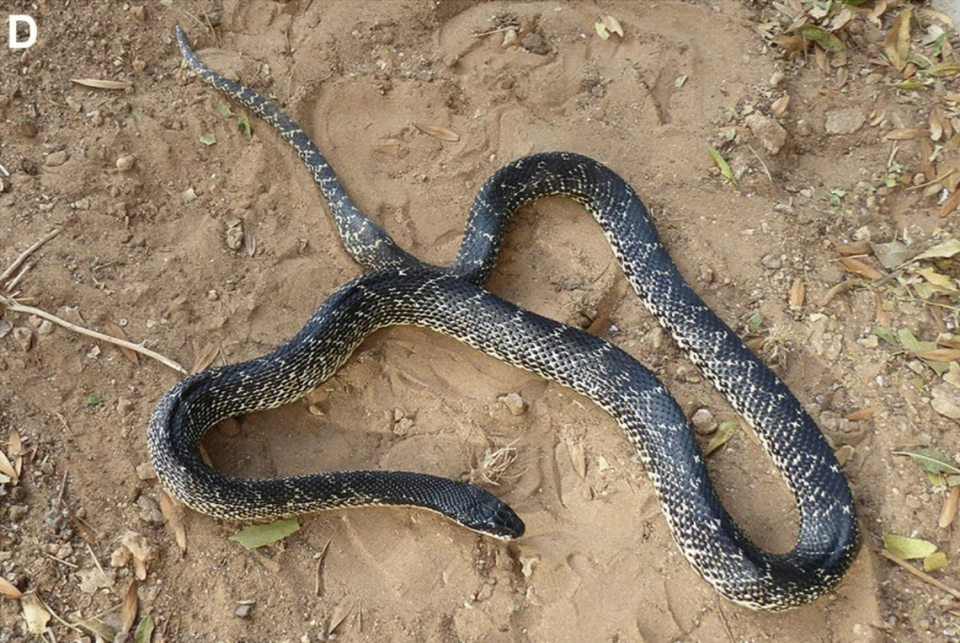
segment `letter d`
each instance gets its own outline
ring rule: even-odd
[[[37,27],[36,23],[32,17],[28,15],[9,15],[9,48],[14,49],[23,49],[28,48],[35,44],[37,39]],[[28,25],[29,31],[28,39],[22,42],[17,40],[17,29],[18,23],[24,23]]]

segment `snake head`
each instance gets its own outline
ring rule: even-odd
[[[472,507],[457,518],[463,526],[483,534],[502,540],[509,540],[521,537],[526,529],[523,522],[510,506],[501,501],[490,493],[476,487],[470,487],[473,491],[470,503]]]

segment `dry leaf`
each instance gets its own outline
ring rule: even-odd
[[[602,19],[602,23],[608,32],[616,34],[622,38],[624,33],[621,25],[617,19],[609,15],[605,15]]]
[[[878,292],[875,292],[875,317],[877,325],[878,325],[884,328],[891,328],[891,324],[889,312],[884,308],[882,295]]]
[[[954,486],[944,500],[938,521],[938,527],[945,529],[950,527],[957,515],[960,504],[960,486]]]
[[[892,130],[886,134],[884,138],[887,140],[910,140],[927,138],[931,136],[931,130],[924,128],[902,128]]]
[[[104,326],[107,334],[119,340],[128,341],[125,331],[119,326],[111,321],[107,321]],[[136,365],[139,364],[138,354],[134,351],[124,346],[118,346],[123,355],[130,361]]]
[[[863,255],[872,253],[872,247],[869,241],[864,240],[837,246],[836,249],[838,253],[844,256]]]
[[[834,453],[837,461],[840,466],[844,466],[855,454],[855,448],[850,444],[839,447]]]
[[[788,94],[784,94],[773,102],[770,109],[773,116],[780,118],[786,111],[790,102],[790,97]]]
[[[450,142],[457,142],[460,140],[460,136],[451,130],[443,127],[435,126],[419,125],[414,122],[413,126],[422,132],[440,140]]]
[[[167,523],[173,531],[178,545],[182,552],[187,551],[187,542],[185,528],[183,522],[183,509],[179,502],[170,497],[163,489],[160,493],[160,509]]]
[[[943,112],[938,106],[934,106],[929,116],[930,134],[930,139],[934,141],[940,140],[944,132],[944,127],[943,123],[945,119]]]
[[[915,356],[921,359],[944,363],[953,361],[960,360],[960,350],[949,348],[939,348],[935,349],[916,353]]]
[[[117,81],[96,79],[95,79],[71,79],[71,82],[84,86],[98,89],[125,90],[129,83]]]
[[[567,440],[567,446],[571,462],[575,470],[582,479],[585,479],[586,471],[586,462],[583,442],[577,441]]]
[[[352,611],[354,607],[354,599],[350,596],[345,596],[337,605],[333,611],[328,629],[328,635],[333,633],[342,623]]]
[[[938,215],[942,218],[945,217],[954,211],[960,204],[960,189],[952,193],[943,204]]]
[[[797,311],[802,309],[805,299],[805,285],[801,277],[796,277],[789,291],[789,305],[792,310]]]
[[[210,342],[200,351],[190,372],[191,376],[207,369],[212,365],[220,351],[221,347],[220,342]]]
[[[876,280],[882,278],[882,274],[872,267],[860,260],[852,257],[842,257],[841,260],[844,265],[849,271],[871,280]]]
[[[22,473],[23,451],[22,441],[17,430],[13,428],[10,433],[8,444],[10,454],[14,459],[13,465],[18,476]]]
[[[15,599],[20,599],[23,595],[21,591],[9,581],[0,576],[0,595]]]
[[[396,156],[399,152],[401,140],[394,138],[388,138],[390,139],[385,139],[379,143],[374,147],[374,151],[382,154]]]
[[[244,229],[244,239],[243,243],[249,257],[255,256],[257,248],[257,243],[255,235],[251,229]]]
[[[21,605],[26,622],[28,631],[35,636],[39,636],[43,635],[47,628],[47,624],[51,617],[41,601],[35,594],[27,594],[22,596],[21,601]]]
[[[823,48],[818,45],[814,45],[815,55],[816,61],[821,70],[825,73],[830,73],[830,65],[827,53]]]
[[[122,603],[121,612],[121,632],[125,633],[129,633],[136,619],[139,604],[138,589],[139,583],[135,579],[129,586]]]
[[[0,450],[0,472],[10,478],[13,485],[16,486],[19,482],[19,476],[16,471],[16,470],[2,450]]]
[[[865,421],[871,419],[879,409],[879,407],[868,407],[851,413],[847,416],[847,420],[852,421]]]
[[[912,14],[912,5],[907,5],[903,11],[896,17],[884,45],[884,51],[893,66],[899,71],[903,71],[907,64],[911,44],[910,37]]]

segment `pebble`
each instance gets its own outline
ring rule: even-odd
[[[136,467],[136,474],[138,479],[142,481],[148,481],[157,479],[157,475],[153,466],[150,462],[144,462]]]
[[[164,522],[164,517],[157,502],[148,496],[142,495],[137,499],[137,504],[140,509],[139,514],[140,520],[153,525],[162,525]]]
[[[911,509],[918,509],[923,505],[920,501],[916,496],[911,494],[907,494],[904,499],[904,503]]]
[[[769,81],[770,85],[776,87],[782,84],[785,79],[785,75],[783,71],[777,69],[771,76]]]
[[[69,156],[65,150],[60,150],[51,153],[44,159],[44,164],[49,167],[57,167],[63,165],[68,160]]]
[[[518,393],[510,393],[500,397],[497,400],[504,405],[513,416],[519,416],[526,412],[528,405]]]
[[[117,409],[118,413],[122,416],[127,416],[133,411],[134,407],[134,403],[128,399],[123,397],[119,397],[117,403]]]
[[[127,172],[133,169],[135,162],[135,157],[131,155],[121,155],[116,161],[116,165],[117,169],[121,172]]]
[[[708,435],[714,432],[718,428],[718,423],[709,410],[705,408],[701,408],[696,411],[691,419],[694,430],[700,435]]]
[[[242,618],[246,618],[250,615],[253,608],[253,604],[241,604],[235,609],[234,613],[236,617]]]
[[[678,379],[683,382],[690,383],[698,383],[702,381],[700,373],[695,366],[685,364],[681,364],[677,367],[676,374]]]
[[[769,118],[759,113],[755,113],[748,116],[744,122],[754,135],[768,152],[775,155],[782,149],[786,142],[787,138],[787,132],[775,119]]]
[[[776,270],[782,268],[782,259],[776,255],[770,254],[765,254],[761,260],[762,265],[766,268],[770,270]]]
[[[841,135],[852,134],[856,132],[862,127],[866,120],[864,114],[857,108],[842,108],[827,113],[825,129],[827,135]]]
[[[550,53],[551,49],[549,44],[543,36],[537,33],[528,33],[521,41],[521,47],[528,52],[538,55],[545,55]]]
[[[931,390],[932,398],[930,405],[938,414],[955,420],[960,419],[960,389],[946,382],[942,382],[936,386]]]
[[[11,505],[8,510],[8,516],[11,522],[17,522],[21,519],[25,517],[29,511],[29,506],[25,505]]]
[[[404,417],[398,421],[394,424],[393,433],[399,436],[405,436],[414,425],[414,421],[410,418]]]
[[[181,193],[181,198],[184,203],[190,203],[198,198],[197,193],[192,186]]]
[[[23,327],[17,327],[13,329],[14,337],[20,345],[22,350],[25,352],[29,352],[33,348],[34,342],[34,337],[33,333],[30,329]]]

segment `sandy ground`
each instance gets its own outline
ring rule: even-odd
[[[939,641],[960,639],[957,601],[880,559],[880,535],[894,533],[932,539],[951,560],[935,577],[956,587],[957,535],[936,527],[941,501],[922,472],[892,451],[929,446],[960,454],[957,425],[930,408],[930,390],[940,378],[872,340],[878,297],[867,288],[848,289],[822,308],[815,303],[847,276],[833,245],[866,238],[928,248],[957,226],[917,190],[879,190],[893,154],[884,130],[926,126],[931,94],[914,99],[868,76],[895,12],[876,27],[859,12],[848,35],[857,44],[825,71],[811,54],[788,62],[757,31],[774,13],[760,2],[321,2],[65,3],[13,2],[9,11],[32,14],[41,28],[38,44],[24,53],[0,50],[0,164],[10,171],[0,195],[0,270],[51,228],[64,232],[33,255],[17,290],[33,305],[102,331],[107,323],[189,368],[207,346],[219,347],[216,364],[263,355],[293,335],[331,291],[363,271],[346,254],[309,172],[270,128],[252,117],[250,137],[219,107],[229,102],[181,70],[172,27],[183,24],[208,65],[278,100],[325,151],[357,205],[424,260],[445,264],[455,255],[470,202],[485,179],[503,163],[534,151],[571,150],[597,158],[621,173],[648,202],[672,256],[706,301],[740,332],[760,313],[778,371],[835,442],[853,447],[845,467],[860,506],[865,542],[848,577],[835,592],[807,607],[784,614],[758,614],[718,600],[673,544],[642,466],[612,420],[583,398],[430,332],[400,327],[371,336],[336,377],[300,403],[219,426],[205,443],[215,465],[238,475],[269,476],[348,468],[407,469],[460,478],[474,470],[486,451],[510,445],[516,457],[492,489],[524,517],[528,534],[511,544],[488,540],[431,514],[403,509],[365,509],[303,517],[301,530],[281,544],[250,553],[228,539],[239,527],[187,512],[185,553],[156,509],[160,490],[146,469],[145,426],[155,403],[180,377],[151,359],[135,365],[112,346],[6,311],[0,347],[0,449],[15,431],[24,441],[23,481],[0,498],[0,574],[71,623],[117,608],[134,575],[130,567],[110,567],[124,533],[133,529],[159,550],[139,588],[140,616],[155,620],[155,641],[645,641]],[[720,422],[734,414],[661,333],[626,286],[597,225],[575,203],[550,198],[525,209],[513,224],[489,290],[537,312],[570,324],[589,325],[606,293],[614,292],[609,338],[656,371],[690,415],[704,407]],[[764,547],[786,552],[796,536],[796,520],[789,493],[758,445],[742,432],[709,459],[724,504]],[[784,143],[774,154],[744,128],[723,152],[739,178],[739,191],[721,177],[706,150],[788,93]],[[955,308],[928,306],[880,291],[889,323],[928,340],[955,327]],[[17,600],[0,599],[0,641],[30,641]],[[907,139],[895,153],[905,176],[918,172],[921,147]],[[593,24],[606,14],[620,21],[625,36],[600,39]],[[505,25],[534,28],[524,48],[503,45]],[[70,78],[112,79],[130,84],[121,91],[72,85]],[[860,126],[828,135],[828,117],[845,109]],[[801,312],[791,311],[787,291],[799,276],[808,290]],[[94,640],[51,620],[57,641]],[[529,409],[514,416],[498,398],[518,393]],[[460,141],[443,142],[413,125],[449,128]],[[60,496],[87,529],[57,515]],[[877,406],[871,420],[848,422],[848,413]],[[317,566],[323,547],[322,592],[317,596]],[[216,34],[196,20],[210,11]],[[116,161],[128,155],[134,167],[119,172]],[[839,69],[850,70],[842,90],[836,89]],[[954,76],[937,86],[958,92]]]

